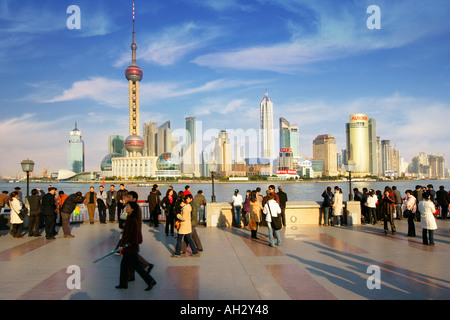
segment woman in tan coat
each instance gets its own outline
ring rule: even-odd
[[[192,255],[199,255],[198,251],[194,243],[191,238],[190,234],[192,233],[191,217],[191,213],[192,209],[191,205],[186,203],[186,201],[183,197],[180,204],[182,208],[181,213],[177,214],[177,219],[180,220],[180,227],[178,231],[176,248],[175,252],[171,257],[180,257],[183,238],[188,243],[192,250]]]
[[[261,204],[258,200],[257,193],[256,191],[252,191],[250,197],[250,205],[251,209],[250,214],[250,219],[254,219],[256,227],[253,229],[251,229],[251,238],[255,239],[259,239],[257,237],[258,225],[261,221],[261,212],[263,208]]]

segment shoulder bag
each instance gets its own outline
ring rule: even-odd
[[[271,213],[271,220],[272,220],[271,225],[272,223],[272,228],[275,230],[280,230],[282,227],[281,219],[280,215],[275,216],[275,217],[272,215],[271,212],[270,204],[268,204],[270,215]]]

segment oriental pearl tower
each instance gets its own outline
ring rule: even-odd
[[[125,76],[129,82],[129,135],[125,141],[125,147],[130,154],[131,155],[135,156],[139,154],[141,155],[144,148],[144,140],[139,134],[139,85],[140,82],[143,77],[143,72],[141,68],[136,65],[136,54],[137,46],[135,42],[135,17],[134,0],[133,3],[133,26],[131,50],[132,50],[132,64],[128,66],[125,72]]]

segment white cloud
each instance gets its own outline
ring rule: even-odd
[[[31,99],[37,100],[42,103],[51,103],[87,99],[95,101],[100,104],[109,106],[115,108],[128,108],[128,83],[124,81],[115,80],[102,77],[92,77],[85,80],[77,81],[72,84],[71,88],[63,90],[62,94],[46,99],[39,99],[35,97],[42,97],[41,92],[28,97]],[[262,82],[260,81],[248,81],[224,79],[216,79],[197,86],[189,86],[189,83],[166,82],[146,82],[140,84],[140,99],[141,105],[146,104],[152,104],[156,101],[172,98],[192,95],[195,94],[216,91],[245,86],[251,86]],[[30,84],[32,86],[39,88],[46,87],[42,84],[36,85]]]
[[[41,172],[44,166],[48,168],[56,164],[65,166],[66,157],[67,155],[64,148],[68,140],[68,134],[64,135],[62,130],[54,124],[65,120],[64,118],[54,119],[47,121],[37,121],[35,114],[24,114],[24,115],[4,120],[0,122],[0,135],[6,138],[0,142],[0,147],[8,156],[3,159],[0,171],[0,175],[14,175],[21,172],[20,162],[25,159],[30,158],[36,163],[35,172]],[[60,169],[53,166],[55,170]]]
[[[349,57],[376,50],[398,48],[412,43],[427,36],[439,34],[446,31],[450,25],[449,21],[443,13],[443,8],[448,8],[449,4],[441,1],[432,4],[415,1],[413,6],[412,1],[390,2],[383,2],[381,6],[382,10],[382,30],[368,30],[366,26],[366,20],[369,16],[366,12],[367,7],[360,3],[346,6],[336,3],[327,6],[323,2],[305,1],[267,1],[296,13],[302,10],[309,10],[316,21],[314,30],[306,32],[301,22],[287,21],[288,30],[292,33],[289,41],[275,43],[271,42],[249,47],[239,47],[201,55],[191,61],[196,64],[216,69],[268,70],[283,73],[291,73],[302,69],[310,63],[333,60]]]
[[[187,55],[200,49],[204,48],[210,44],[212,40],[216,39],[220,36],[221,32],[217,27],[211,26],[203,26],[193,22],[189,22],[182,25],[168,27],[156,34],[140,36],[136,41],[138,46],[137,55],[137,60],[156,64],[162,66],[166,66],[174,64]],[[130,62],[130,52],[129,50],[120,57],[120,58],[115,64],[116,68],[125,65]]]
[[[76,100],[81,99],[90,99],[96,101],[101,104],[107,105],[116,108],[128,107],[128,97],[127,99],[128,86],[127,82],[109,79],[101,77],[91,77],[90,79],[75,82],[70,89],[64,90],[62,94],[49,99],[38,101],[42,103],[51,103]]]

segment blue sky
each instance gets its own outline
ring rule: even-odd
[[[137,64],[145,71],[141,85],[141,122],[170,120],[173,129],[184,128],[184,117],[195,116],[205,130],[259,129],[259,104],[266,90],[274,103],[274,122],[277,129],[279,117],[284,117],[293,124],[298,124],[300,132],[300,154],[312,157],[312,141],[317,135],[326,133],[336,136],[339,150],[345,148],[345,124],[350,113],[366,113],[377,120],[377,135],[394,143],[406,162],[419,152],[450,154],[448,123],[450,119],[450,21],[448,17],[450,2],[443,0],[426,1],[410,0],[406,1],[256,0],[167,0],[163,1],[135,0],[136,20]],[[77,121],[86,145],[86,170],[97,170],[107,151],[107,136],[113,134],[128,135],[128,91],[124,71],[131,61],[132,0],[60,1],[0,0],[0,149],[2,153],[0,176],[20,174],[20,161],[28,157],[36,161],[36,174],[40,174],[44,166],[51,172],[66,167],[69,132]],[[78,5],[81,13],[81,30],[68,30],[66,23],[70,15],[66,11],[69,5]],[[370,30],[365,23],[370,16],[366,11],[370,5],[378,5],[381,11],[381,29]]]

